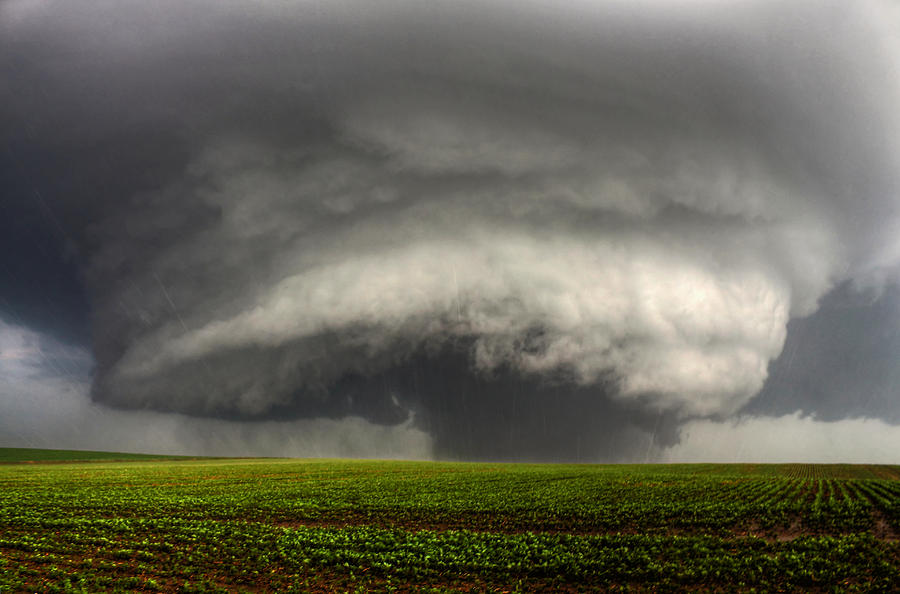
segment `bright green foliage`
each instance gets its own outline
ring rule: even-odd
[[[320,590],[357,591],[434,588],[466,590],[653,589],[664,591],[740,589],[803,591],[822,590],[900,591],[900,468],[887,466],[811,465],[515,465],[369,461],[201,460],[185,461],[0,466],[0,591],[151,591]]]

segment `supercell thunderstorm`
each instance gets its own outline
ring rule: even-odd
[[[7,55],[23,55],[42,43],[42,60],[15,65],[42,92],[70,97],[53,111],[35,100],[36,92],[4,90],[19,138],[46,135],[41,168],[66,172],[53,206],[71,235],[90,302],[94,360],[92,399],[111,406],[232,419],[363,417],[388,426],[412,419],[435,437],[439,453],[452,456],[562,457],[604,439],[626,443],[631,431],[653,429],[664,443],[689,419],[733,415],[758,395],[785,343],[788,320],[813,314],[823,296],[843,284],[876,289],[893,280],[900,251],[900,129],[896,9],[877,3],[578,3],[558,10],[534,3],[335,3],[286,7],[269,2],[245,11],[233,3],[209,3],[204,13],[171,3],[116,5],[101,32],[103,3],[69,3],[34,9],[15,1],[3,8]],[[61,154],[77,149],[89,166],[77,174],[63,167]]]

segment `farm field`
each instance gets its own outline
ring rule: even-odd
[[[65,450],[22,448],[0,448],[0,464],[9,463],[65,462],[108,461],[158,460],[195,459],[187,456],[175,456],[95,451],[81,450]]]
[[[900,591],[900,467],[837,465],[528,465],[336,460],[238,459],[62,462],[58,455],[52,464],[0,464],[0,591],[230,591],[539,591],[632,590],[679,591]],[[3,459],[13,463],[16,455],[6,451]]]

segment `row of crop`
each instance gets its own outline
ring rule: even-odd
[[[0,493],[0,523],[10,513],[29,512],[42,517],[98,514],[126,518],[169,516],[197,519],[245,519],[274,522],[332,522],[425,527],[435,525],[509,531],[531,530],[597,532],[623,530],[678,530],[714,532],[753,522],[765,527],[792,524],[799,516],[814,530],[837,533],[865,530],[872,525],[872,509],[881,510],[889,519],[897,516],[898,483],[890,481],[861,481],[872,494],[864,496],[853,480],[768,478],[652,471],[629,475],[620,470],[582,470],[565,467],[471,467],[478,472],[460,472],[456,466],[401,464],[282,464],[176,465],[164,471],[154,467],[98,469],[72,477],[73,471],[50,469],[43,484],[32,471],[4,475],[8,487]]]
[[[109,525],[85,520],[58,527],[57,533],[83,534],[73,552],[83,554],[91,547],[92,554],[115,560],[142,560],[145,579],[178,581],[194,575],[215,576],[228,584],[274,584],[285,576],[302,576],[319,570],[364,573],[411,581],[440,582],[448,576],[479,578],[505,583],[524,578],[583,584],[636,583],[685,588],[721,585],[739,585],[769,589],[826,587],[854,579],[867,588],[900,588],[896,546],[865,536],[803,538],[787,543],[770,543],[754,538],[732,540],[705,536],[689,537],[637,535],[496,534],[465,531],[404,531],[370,527],[281,529],[260,524],[162,520],[134,520],[128,530],[113,533],[101,546],[96,539]],[[123,564],[88,566],[97,575],[109,575],[122,571]],[[154,543],[166,543],[166,555],[157,555]],[[0,548],[28,553],[30,549],[12,549],[7,541]]]
[[[508,531],[536,530],[551,531],[599,532],[631,529],[654,530],[725,531],[750,519],[765,527],[786,525],[799,516],[817,530],[836,533],[866,530],[871,526],[873,504],[861,497],[854,499],[822,498],[809,502],[792,498],[779,499],[777,492],[760,495],[746,502],[738,498],[721,499],[713,495],[706,499],[680,500],[669,498],[635,496],[621,499],[618,503],[599,504],[586,501],[580,504],[558,505],[548,502],[541,505],[500,508],[494,511],[457,504],[441,508],[423,508],[389,501],[381,504],[333,505],[329,504],[294,506],[287,499],[281,508],[274,506],[235,506],[240,513],[233,508],[223,509],[230,500],[226,497],[206,504],[181,499],[126,509],[89,510],[84,507],[61,509],[38,504],[2,509],[0,522],[13,526],[30,516],[42,521],[70,517],[75,513],[102,513],[124,518],[170,516],[183,518],[220,520],[238,517],[275,523],[349,523],[425,527],[432,525]],[[875,505],[890,516],[896,512],[896,499],[873,486],[867,487],[880,496]]]

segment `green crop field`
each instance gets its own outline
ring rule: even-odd
[[[0,464],[9,463],[65,462],[88,461],[116,461],[182,459],[194,459],[189,457],[145,454],[77,450],[63,450],[20,448],[0,448]]]
[[[521,465],[336,460],[199,460],[181,460],[0,465],[0,591],[417,591],[421,590],[524,591],[646,590],[661,591],[900,591],[900,467],[833,465]]]

